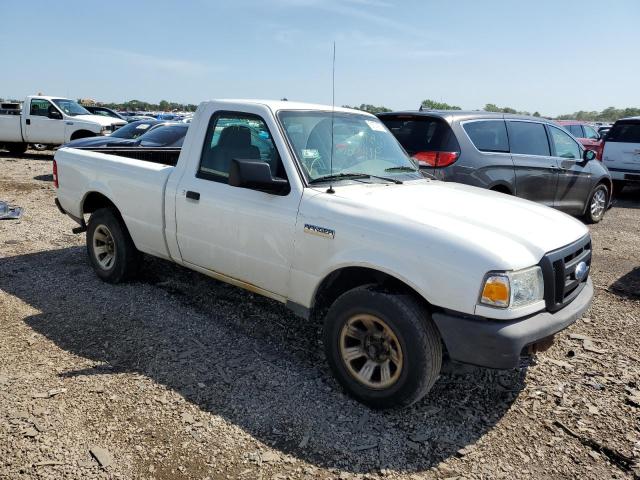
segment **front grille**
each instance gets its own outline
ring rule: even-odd
[[[544,281],[544,293],[547,310],[553,312],[562,308],[573,300],[580,292],[586,283],[591,265],[592,250],[590,236],[587,235],[581,239],[569,245],[548,253],[544,256],[539,264],[542,270]],[[576,278],[576,268],[583,262],[587,265],[587,274],[581,279]]]

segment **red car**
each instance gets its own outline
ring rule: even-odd
[[[556,123],[560,125],[570,132],[586,149],[593,150],[596,152],[596,158],[601,161],[602,157],[604,142],[600,134],[596,131],[594,127],[585,122],[574,120],[557,120]]]

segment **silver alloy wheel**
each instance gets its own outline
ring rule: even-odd
[[[113,265],[116,258],[116,248],[112,233],[106,225],[101,224],[96,227],[93,236],[93,252],[94,256],[101,268],[108,271]]]
[[[606,206],[606,192],[602,189],[598,189],[593,195],[590,207],[591,214],[594,219],[599,219],[603,214],[605,210]]]
[[[400,376],[403,365],[403,353],[399,340],[391,328],[382,320],[375,316],[367,314],[353,315],[343,326],[340,335],[339,344],[342,361],[351,375],[359,382],[372,389],[385,389],[395,384]]]

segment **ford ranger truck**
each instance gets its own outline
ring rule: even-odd
[[[590,306],[594,290],[589,275],[592,253],[591,239],[586,226],[568,215],[539,204],[487,190],[425,177],[383,124],[375,116],[355,110],[291,102],[218,100],[200,104],[178,155],[144,156],[135,151],[93,152],[67,148],[58,149],[53,163],[58,208],[79,224],[75,232],[86,231],[87,258],[98,276],[106,282],[119,283],[135,275],[144,254],[156,256],[281,302],[302,318],[322,322],[324,350],[333,373],[348,393],[374,409],[410,405],[424,396],[437,380],[445,353],[452,360],[501,369],[517,368],[522,354],[569,326]]]
[[[76,102],[72,100],[58,97],[42,96],[29,96],[25,99],[22,109],[0,109],[0,143],[13,154],[20,154],[26,151],[28,144],[35,144],[57,146],[79,138],[109,134],[126,123],[125,121],[92,114]]]

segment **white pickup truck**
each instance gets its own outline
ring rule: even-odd
[[[92,114],[76,102],[72,100],[58,97],[44,96],[27,96],[22,108],[0,109],[0,145],[4,145],[11,153],[20,154],[26,150],[28,144],[37,144],[57,146],[79,138],[109,134],[128,122],[121,120]]]
[[[437,380],[444,354],[454,360],[500,369],[518,367],[521,355],[548,344],[552,336],[575,321],[589,306],[594,292],[590,278],[591,238],[584,224],[556,210],[514,197],[469,186],[427,179],[376,117],[352,110],[289,102],[224,100],[202,103],[195,114],[177,162],[149,157],[145,160],[62,147],[54,157],[54,177],[58,208],[81,224],[74,232],[86,231],[88,257],[98,276],[108,282],[119,282],[135,274],[143,251],[284,303],[302,317],[323,322],[326,357],[336,377],[352,396],[376,408],[408,405],[420,399]]]

